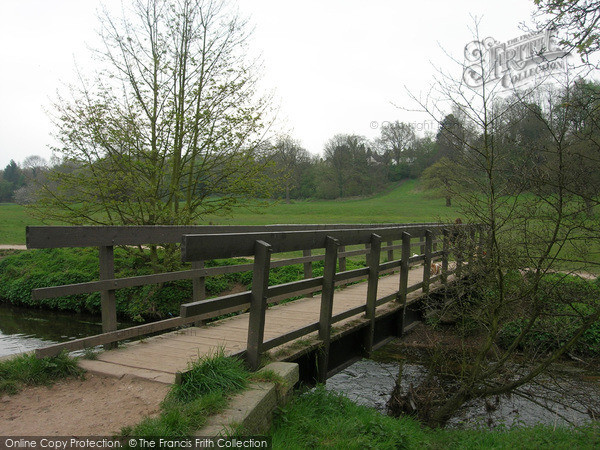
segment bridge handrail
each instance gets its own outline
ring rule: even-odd
[[[28,248],[46,248],[66,246],[100,245],[100,281],[36,289],[32,293],[34,299],[100,291],[102,295],[103,334],[51,346],[36,352],[40,356],[55,354],[64,349],[70,350],[110,343],[172,328],[247,308],[252,305],[253,290],[208,300],[204,299],[203,279],[207,276],[253,270],[253,278],[257,275],[255,245],[257,241],[267,242],[272,252],[303,250],[304,256],[266,262],[265,268],[304,263],[305,280],[265,288],[264,298],[274,302],[287,298],[323,290],[324,277],[312,277],[311,262],[325,259],[327,264],[328,255],[312,255],[310,250],[326,248],[328,240],[335,239],[337,244],[335,260],[339,262],[339,272],[333,271],[330,291],[335,286],[366,278],[372,279],[374,270],[378,274],[408,268],[408,264],[435,259],[446,259],[445,274],[434,278],[447,278],[448,274],[447,259],[451,251],[446,230],[457,225],[427,223],[423,224],[335,225],[317,226],[310,230],[309,225],[281,225],[259,227],[221,226],[187,227],[111,227],[107,230],[102,227],[28,227]],[[182,305],[180,317],[173,318],[116,331],[116,309],[113,290],[128,287],[192,278],[194,282],[194,301]],[[166,238],[173,244],[174,234],[189,230],[191,234],[179,234],[179,240],[182,244],[182,260],[192,262],[192,270],[123,278],[114,278],[113,245],[153,245]],[[388,262],[381,264],[378,256],[376,267],[345,271],[345,258],[361,254],[372,255],[372,239],[376,232],[379,240],[377,253],[388,251]],[[253,255],[255,259],[253,264],[204,268],[202,260]],[[406,235],[408,230],[412,237],[420,238],[420,242],[393,244]],[[394,252],[397,248],[408,254],[407,263],[403,268],[403,259],[394,259]],[[344,251],[345,246],[365,244],[365,249]],[[474,233],[479,227],[465,224],[458,226]],[[436,252],[432,251],[432,245],[443,244],[446,249]],[[420,255],[410,257],[414,246],[420,247]],[[380,304],[384,299],[372,299],[371,303]],[[213,233],[223,229],[237,233]],[[81,234],[100,232],[100,237]],[[210,234],[197,234],[199,230],[211,231]],[[362,312],[365,308],[356,308],[355,314]],[[237,232],[241,229],[250,230],[243,233]],[[382,240],[387,242],[386,246],[381,245]],[[69,238],[74,233],[78,238]],[[411,290],[408,286],[404,295]],[[282,336],[276,342],[284,340]]]

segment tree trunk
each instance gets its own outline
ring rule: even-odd
[[[443,427],[454,414],[466,401],[470,400],[470,396],[465,392],[461,390],[451,397],[432,414],[428,424],[433,427]]]

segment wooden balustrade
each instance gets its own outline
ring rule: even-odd
[[[250,367],[257,367],[264,352],[272,348],[316,331],[323,346],[323,371],[326,371],[332,324],[361,313],[370,321],[365,347],[368,352],[372,347],[376,306],[394,300],[405,306],[407,294],[421,288],[427,293],[431,283],[439,279],[445,284],[453,271],[449,270],[448,261],[452,253],[457,261],[457,276],[462,269],[464,253],[468,247],[467,261],[471,263],[475,250],[479,248],[477,255],[482,255],[483,227],[460,224],[460,235],[470,239],[457,254],[454,250],[458,244],[451,239],[458,225],[422,224],[340,225],[310,225],[167,227],[27,227],[27,248],[77,247],[98,246],[99,250],[100,277],[98,281],[36,289],[31,293],[34,299],[95,292],[101,291],[103,334],[53,345],[36,351],[39,356],[53,355],[63,350],[76,350],[98,345],[109,346],[120,340],[129,339],[213,318],[225,313],[250,309],[250,319],[246,356]],[[181,316],[117,331],[115,297],[116,289],[185,279],[192,279],[193,299],[181,306]],[[174,272],[123,278],[114,278],[114,245],[160,245],[181,243],[182,261],[191,263],[191,269]],[[269,303],[306,294],[310,295],[321,290],[321,314],[318,322],[270,340],[264,341],[265,311]],[[253,274],[252,290],[206,300],[205,287],[206,277],[252,270]],[[335,287],[363,279],[368,281],[366,304],[336,315],[331,315]],[[273,286],[268,285],[270,269],[302,263],[304,280]],[[384,298],[377,298],[377,286],[380,275],[400,270],[398,293]],[[204,261],[244,256],[254,258],[254,263],[205,268]],[[423,281],[408,287],[408,273],[410,266],[423,262]],[[346,259],[366,254],[368,267],[347,271]],[[313,277],[312,262],[324,260],[324,276]],[[274,254],[302,251],[302,257],[272,259]],[[431,277],[431,263],[441,259],[441,274]],[[387,252],[387,262],[381,263],[381,252]],[[394,259],[394,250],[400,250],[400,259]],[[413,257],[414,247],[422,251]],[[440,243],[443,250],[435,251]],[[474,243],[477,232],[480,240]],[[326,254],[313,254],[318,250]]]

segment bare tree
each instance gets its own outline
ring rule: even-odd
[[[577,51],[583,60],[589,62],[592,54],[600,49],[600,36],[598,25],[600,21],[600,1],[594,0],[533,0],[538,7],[537,18],[540,26],[544,28],[557,29],[561,35],[561,45],[572,51]]]
[[[600,244],[597,219],[594,223],[583,212],[587,206],[580,200],[586,196],[595,206],[599,204],[598,196],[591,197],[577,180],[585,174],[577,163],[580,145],[584,145],[597,158],[600,154],[600,148],[591,146],[573,131],[570,122],[576,111],[576,103],[572,101],[573,83],[547,88],[541,83],[507,94],[489,68],[485,45],[476,32],[474,41],[482,44],[475,52],[479,63],[469,67],[479,81],[476,87],[442,74],[437,87],[438,96],[419,103],[439,123],[446,116],[441,104],[461,113],[468,133],[449,133],[461,143],[462,151],[456,155],[455,162],[462,170],[455,172],[453,182],[447,186],[463,216],[473,223],[483,224],[487,234],[484,249],[486,257],[479,260],[474,276],[476,284],[465,287],[444,313],[461,322],[470,322],[477,330],[477,337],[463,335],[463,352],[438,358],[433,372],[437,378],[449,377],[452,381],[444,385],[433,383],[431,376],[421,391],[435,392],[434,400],[429,396],[423,406],[427,410],[423,418],[433,425],[443,425],[460,406],[469,400],[511,392],[531,382],[562,356],[570,352],[578,341],[600,318],[600,306],[595,295],[574,295],[566,281],[569,272],[589,269],[592,264],[598,265],[598,256],[582,249],[583,245],[596,250]],[[543,330],[550,333],[557,320],[570,330],[535,348],[525,363],[518,355],[532,335]],[[514,133],[517,124],[528,120],[535,122],[539,132],[535,144]],[[514,165],[514,146],[519,141],[523,162]],[[475,248],[477,242],[470,242],[465,248]],[[509,324],[516,333],[506,333]],[[554,271],[567,273],[549,277]]]

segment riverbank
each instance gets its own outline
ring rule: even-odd
[[[25,436],[60,436],[111,435],[119,432],[122,427],[136,425],[143,416],[155,416],[160,410],[160,404],[169,389],[167,385],[134,378],[109,378],[88,374],[84,380],[72,379],[59,381],[50,386],[29,387],[15,395],[4,395],[0,397],[0,435]]]

